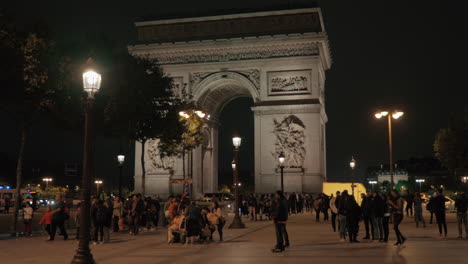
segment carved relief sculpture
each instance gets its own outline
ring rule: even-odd
[[[161,158],[160,152],[158,147],[159,141],[159,139],[149,139],[147,143],[147,154],[150,160],[150,162],[153,168],[158,169],[163,169],[168,170],[173,168],[175,164],[175,158],[173,157],[165,157]]]
[[[276,139],[275,144],[275,150],[272,154],[275,160],[278,160],[278,156],[283,152],[285,157],[285,166],[291,168],[302,168],[305,158],[306,151],[304,146],[305,140],[305,127],[302,121],[297,117],[292,114],[279,123],[276,119],[273,119],[274,124],[274,128],[273,133]]]
[[[269,72],[268,75],[268,90],[270,95],[283,95],[298,94],[311,93],[311,70],[301,70],[299,71],[291,71]]]

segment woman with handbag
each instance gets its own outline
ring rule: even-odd
[[[219,205],[216,201],[212,203],[212,209],[211,211],[214,216],[216,216],[217,220],[216,222],[216,226],[219,236],[220,242],[224,241],[223,240],[223,228],[226,222],[225,218],[220,207],[219,206]],[[212,236],[210,239],[212,240]]]

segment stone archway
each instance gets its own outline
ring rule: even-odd
[[[208,142],[193,152],[193,190],[198,193],[216,191],[218,167],[218,128],[217,115],[230,100],[244,96],[253,98],[255,150],[255,192],[266,193],[279,189],[280,181],[277,157],[280,152],[285,152],[289,160],[285,169],[285,192],[320,192],[326,177],[325,129],[327,121],[325,109],[325,72],[332,66],[327,37],[319,7],[298,9],[265,11],[237,14],[233,14],[153,20],[137,22],[138,44],[128,48],[136,56],[147,56],[157,58],[167,73],[174,78],[176,94],[188,94],[212,116],[205,133]],[[182,160],[176,159],[172,168],[157,167],[148,169],[146,192],[167,196],[171,189],[176,193],[181,191],[180,185],[170,189],[169,178],[181,177]],[[140,186],[141,169],[136,165],[135,172],[135,186]],[[142,151],[137,143],[136,148],[136,160]],[[149,161],[154,153],[145,153]]]

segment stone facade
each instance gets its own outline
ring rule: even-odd
[[[289,192],[321,192],[322,183],[326,178],[326,147],[325,129],[327,121],[325,110],[325,71],[330,68],[331,60],[326,33],[324,29],[320,9],[314,8],[288,10],[154,21],[136,22],[141,44],[128,47],[133,55],[158,58],[167,73],[174,77],[178,94],[188,94],[212,117],[204,133],[205,143],[194,151],[187,164],[193,164],[193,191],[197,194],[216,191],[218,186],[217,141],[218,128],[217,117],[224,105],[235,97],[252,97],[255,127],[255,181],[256,191],[261,193],[272,192],[280,187],[280,180],[277,159],[279,153],[284,152],[286,156],[285,181],[285,190]],[[169,184],[169,179],[182,178],[182,161],[178,159],[162,160],[155,157],[157,151],[150,147],[146,153],[149,167],[146,183],[147,194],[167,195],[171,192],[181,192],[180,185]],[[136,192],[141,188],[141,169],[136,162],[135,181]],[[251,25],[254,20],[255,27],[243,29],[236,24]],[[136,144],[136,161],[141,151],[141,146]],[[220,24],[231,28],[226,31],[219,30]],[[279,23],[275,32],[272,22]],[[172,35],[171,27],[178,32]]]

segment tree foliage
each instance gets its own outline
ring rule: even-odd
[[[458,169],[464,169],[468,168],[468,125],[466,121],[461,119],[451,120],[449,127],[440,129],[436,134],[433,146],[435,156],[441,163],[445,167],[451,171],[454,171]]]

